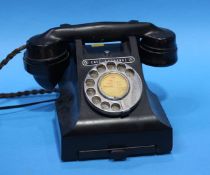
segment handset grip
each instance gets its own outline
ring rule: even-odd
[[[63,27],[59,27],[53,28],[44,33],[43,37],[56,39],[69,42],[73,41],[76,39],[81,39],[85,42],[99,42],[118,41],[125,39],[129,36],[135,36],[139,38],[146,34],[149,31],[155,31],[162,30],[151,23],[134,21],[129,21],[131,22],[100,22],[83,24],[75,25],[67,25]]]

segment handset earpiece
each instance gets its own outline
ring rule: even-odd
[[[140,56],[142,63],[152,66],[161,67],[169,66],[175,64],[177,60],[177,53],[176,38],[175,33],[167,29],[161,28],[158,30],[150,31],[143,36],[140,42],[140,46],[139,48],[140,52]]]
[[[68,44],[55,38],[46,38],[43,34],[41,35],[37,35],[31,38],[27,41],[27,50],[24,55],[24,64],[26,71],[33,75],[35,79],[42,87],[46,89],[51,90],[55,87],[69,63],[69,55]]]

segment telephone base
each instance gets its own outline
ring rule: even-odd
[[[172,148],[172,128],[164,112],[158,99],[148,88],[144,79],[142,68],[138,51],[138,42],[135,37],[129,37],[128,40],[124,41],[120,44],[107,44],[100,48],[97,48],[85,45],[81,40],[76,40],[76,59],[72,56],[69,66],[66,70],[62,79],[59,85],[60,91],[60,96],[56,103],[57,118],[59,126],[61,151],[61,159],[64,161],[69,161],[107,158],[117,160],[121,160],[131,156],[136,156],[150,154],[160,154],[169,153]],[[84,60],[88,63],[86,58],[92,58],[93,63],[104,56],[102,50],[108,50],[111,52],[106,59],[114,61],[120,57],[129,58],[133,58],[132,62],[128,63],[130,67],[136,71],[142,82],[141,93],[141,99],[128,111],[123,112],[118,115],[107,114],[103,113],[93,106],[88,103],[84,88],[85,78],[86,76],[94,65],[87,66],[83,64]],[[132,99],[138,95],[135,92]]]
[[[147,89],[147,96],[151,109],[144,114],[138,115],[135,114],[135,110],[130,113],[129,117],[119,118],[112,118],[102,117],[97,119],[87,115],[87,119],[79,119],[75,124],[72,120],[72,127],[68,132],[67,128],[70,126],[65,125],[68,121],[67,111],[71,110],[68,106],[69,99],[67,94],[61,97],[60,101],[57,102],[58,122],[60,126],[59,132],[60,132],[61,159],[64,161],[70,161],[94,159],[104,159],[123,160],[128,157],[146,155],[163,154],[170,153],[172,148],[172,129],[160,104],[157,97]]]

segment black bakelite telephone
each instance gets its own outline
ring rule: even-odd
[[[172,128],[163,110],[157,97],[148,88],[144,79],[141,63],[143,63],[151,66],[160,67],[173,65],[177,60],[177,50],[175,38],[175,34],[171,31],[167,29],[158,27],[150,23],[134,21],[128,22],[103,22],[74,25],[64,24],[59,27],[53,28],[42,34],[33,37],[28,40],[26,45],[22,46],[11,53],[6,59],[1,62],[0,69],[17,53],[26,48],[23,60],[26,71],[33,75],[35,79],[45,90],[33,91],[26,91],[17,93],[5,94],[1,94],[0,97],[8,97],[57,91],[60,93],[59,97],[56,101],[57,120],[60,139],[61,153],[61,157],[63,161],[69,161],[90,159],[107,158],[118,160],[125,159],[126,157],[150,154],[160,154],[169,153],[172,148]],[[54,88],[58,84],[58,88]]]

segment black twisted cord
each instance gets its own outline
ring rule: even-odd
[[[0,70],[12,59],[19,53],[26,48],[26,45],[23,45],[15,49],[10,53],[6,56],[6,58],[1,61],[0,64]]]
[[[17,97],[33,95],[44,94],[48,94],[56,92],[58,92],[58,89],[55,89],[51,91],[43,89],[38,89],[40,90],[30,90],[22,91],[11,93],[0,93],[0,98],[13,98]],[[15,49],[4,58],[0,63],[0,70],[5,66],[9,63],[8,62],[12,60],[15,56],[26,48],[26,45],[23,45]],[[26,104],[10,106],[0,107],[0,111],[2,109],[8,109],[21,107],[34,105],[47,102],[55,101],[57,99],[50,99],[52,100],[48,100],[36,102]]]
[[[49,94],[55,92],[59,92],[57,91],[59,90],[55,89],[51,91],[43,89],[39,89],[41,90],[31,90],[21,91],[13,93],[0,93],[0,98],[12,98],[24,96],[34,95],[43,94]]]
[[[38,105],[39,104],[53,102],[57,100],[55,99],[49,99],[51,100],[46,100],[35,102],[23,104],[18,105],[6,106],[2,106],[1,105],[0,110],[4,110],[18,108],[26,107],[34,105]]]

